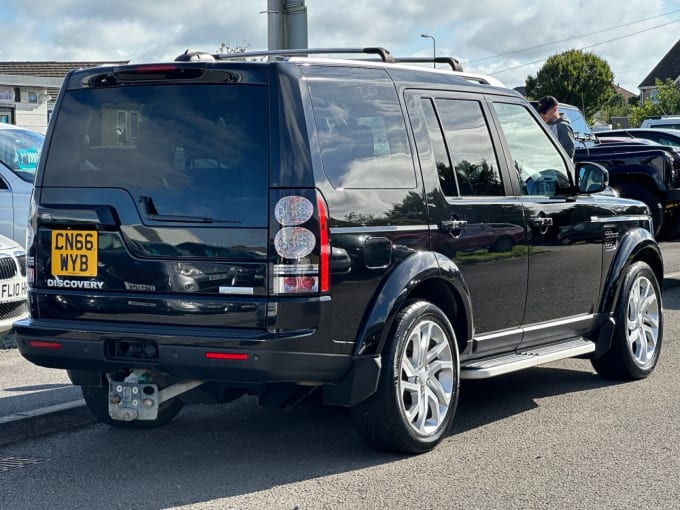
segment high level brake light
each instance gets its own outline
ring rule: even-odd
[[[288,294],[325,292],[329,290],[329,261],[330,247],[329,242],[327,209],[321,193],[308,190],[291,191],[279,197],[274,208],[274,215],[276,232],[274,236],[273,243],[277,258],[273,266],[272,292],[276,294]]]
[[[113,70],[113,76],[121,82],[131,82],[155,80],[174,80],[195,79],[203,76],[206,70],[204,65],[196,64],[191,66],[172,64],[144,64],[140,65],[131,65],[118,67]]]

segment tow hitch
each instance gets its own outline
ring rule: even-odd
[[[200,380],[186,380],[161,389],[153,381],[153,373],[146,370],[134,370],[122,381],[113,381],[109,374],[109,414],[112,419],[123,421],[146,420],[157,420],[159,407],[163,403],[204,383]]]

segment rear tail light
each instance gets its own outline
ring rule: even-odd
[[[276,194],[274,211],[273,246],[276,255],[272,272],[272,294],[290,294],[327,292],[329,288],[329,256],[330,252],[327,208],[324,200],[319,192],[311,190],[287,190]]]
[[[330,268],[330,252],[331,254],[328,227],[328,217],[326,205],[321,195],[317,193],[317,205],[319,213],[319,227],[320,249],[320,258],[319,263],[321,292],[325,292],[329,290],[330,282],[329,274]]]

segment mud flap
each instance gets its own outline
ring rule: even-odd
[[[596,350],[593,359],[596,359],[607,353],[610,350],[616,324],[614,318],[610,316],[600,327],[598,333],[598,338],[596,344]]]
[[[381,365],[381,359],[378,355],[377,357],[369,357],[355,358],[353,368],[345,378],[339,383],[335,385],[324,386],[322,390],[323,404],[351,407],[371,396],[377,389],[380,375]]]

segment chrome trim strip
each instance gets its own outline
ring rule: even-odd
[[[629,221],[648,221],[650,216],[644,215],[628,215],[626,216],[618,216],[604,217],[592,216],[590,219],[591,222],[602,223],[620,222]]]
[[[595,318],[595,314],[589,314],[587,315],[582,315],[570,317],[565,319],[517,328],[496,333],[486,334],[480,336],[474,337],[474,340],[479,341],[483,341],[528,332],[544,329],[581,322],[585,322],[593,320]]]
[[[474,337],[475,340],[480,341],[484,341],[497,338],[500,338],[513,335],[522,334],[524,330],[521,328],[514,328],[516,329],[508,330],[497,333],[486,334]]]
[[[345,227],[331,227],[330,230],[331,234],[358,233],[369,233],[392,232],[425,231],[429,231],[430,226],[426,224],[421,225],[411,225],[379,226],[367,226]]]
[[[586,315],[581,315],[560,320],[551,322],[543,323],[537,325],[533,325],[522,328],[524,332],[536,331],[557,326],[561,326],[575,323],[591,321],[595,318],[595,314],[590,314]]]
[[[254,287],[239,287],[219,286],[219,294],[226,294],[249,295],[254,295]]]

